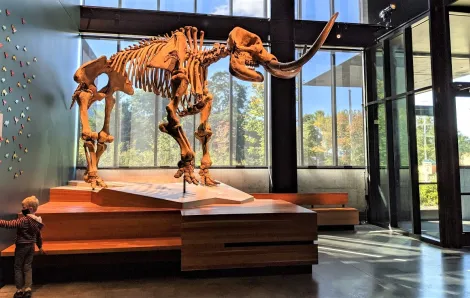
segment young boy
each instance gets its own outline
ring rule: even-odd
[[[43,227],[42,218],[35,215],[36,212],[39,206],[39,201],[34,195],[23,200],[22,205],[22,212],[24,216],[18,219],[9,221],[0,220],[0,228],[17,229],[15,256],[14,264],[15,280],[17,291],[14,296],[15,298],[22,297],[31,297],[32,275],[32,263],[35,250],[34,246],[36,243],[41,253],[43,253],[42,244],[41,230]]]

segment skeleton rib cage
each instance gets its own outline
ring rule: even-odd
[[[134,87],[141,89],[147,92],[152,92],[170,100],[174,94],[172,83],[171,85],[172,73],[168,69],[151,67],[148,66],[155,57],[163,51],[165,47],[176,39],[176,42],[182,42],[182,34],[185,38],[184,42],[186,43],[184,58],[177,63],[174,70],[182,70],[188,75],[188,90],[181,99],[180,104],[181,109],[178,108],[177,114],[181,117],[197,114],[205,104],[203,101],[203,95],[207,94],[207,70],[209,65],[229,55],[228,49],[223,45],[216,43],[213,48],[205,49],[203,45],[204,39],[204,31],[198,31],[197,28],[188,26],[173,32],[171,36],[158,37],[154,37],[140,41],[139,44],[134,45],[122,50],[110,57],[108,63],[111,68],[118,73],[123,76],[127,74]],[[178,53],[172,52],[168,54],[178,60]],[[198,32],[199,34],[199,46],[198,43]]]

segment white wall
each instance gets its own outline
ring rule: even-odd
[[[365,211],[366,207],[365,195],[366,193],[366,173],[365,169],[298,169],[298,193],[319,192],[347,192],[349,196],[349,202],[348,206],[356,208],[360,211]]]

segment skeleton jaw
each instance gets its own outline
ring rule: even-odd
[[[231,74],[236,77],[240,79],[245,81],[258,82],[264,82],[264,76],[254,68],[259,67],[259,63],[253,60],[249,54],[242,52],[238,51],[236,48],[234,52],[230,58],[230,65],[229,69]]]

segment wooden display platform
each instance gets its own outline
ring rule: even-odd
[[[218,269],[280,266],[292,266],[312,264],[318,264],[318,246],[314,243],[317,239],[316,214],[309,210],[284,201],[268,200],[260,200],[238,206],[215,205],[194,209],[182,210],[182,254],[181,265],[183,271]]]
[[[253,196],[222,183],[216,187],[207,187],[200,185],[186,184],[186,193],[183,193],[183,183],[177,183],[156,184],[146,183],[130,183],[110,182],[108,188],[103,189],[99,188],[93,190],[83,182],[75,181],[71,181],[68,186],[51,188],[51,202],[65,201],[72,202],[91,202],[101,206],[127,207],[170,208],[179,209],[192,208],[214,204],[241,204],[253,201]]]
[[[57,261],[53,256],[62,257],[69,255],[82,262],[84,257],[90,260],[98,260],[109,254],[123,253],[132,254],[141,261],[146,261],[140,254],[162,252],[166,262],[170,261],[167,256],[175,256],[174,252],[178,252],[181,271],[310,265],[318,263],[317,230],[317,214],[310,210],[282,200],[256,200],[226,185],[212,188],[202,187],[188,187],[189,192],[207,195],[201,203],[175,196],[173,201],[169,196],[174,190],[166,184],[165,188],[159,188],[152,184],[142,184],[126,183],[115,185],[110,189],[98,189],[94,191],[81,184],[71,185],[51,189],[51,201],[39,207],[37,214],[42,217],[45,227],[43,231],[44,249],[48,255],[41,257],[36,266],[47,266]],[[14,245],[0,252],[3,258],[12,258],[14,251]],[[166,189],[165,199],[159,199],[157,195],[151,195],[158,189]],[[219,204],[197,206],[211,202],[211,197],[218,197]],[[227,194],[235,194],[232,199],[226,198]]]

